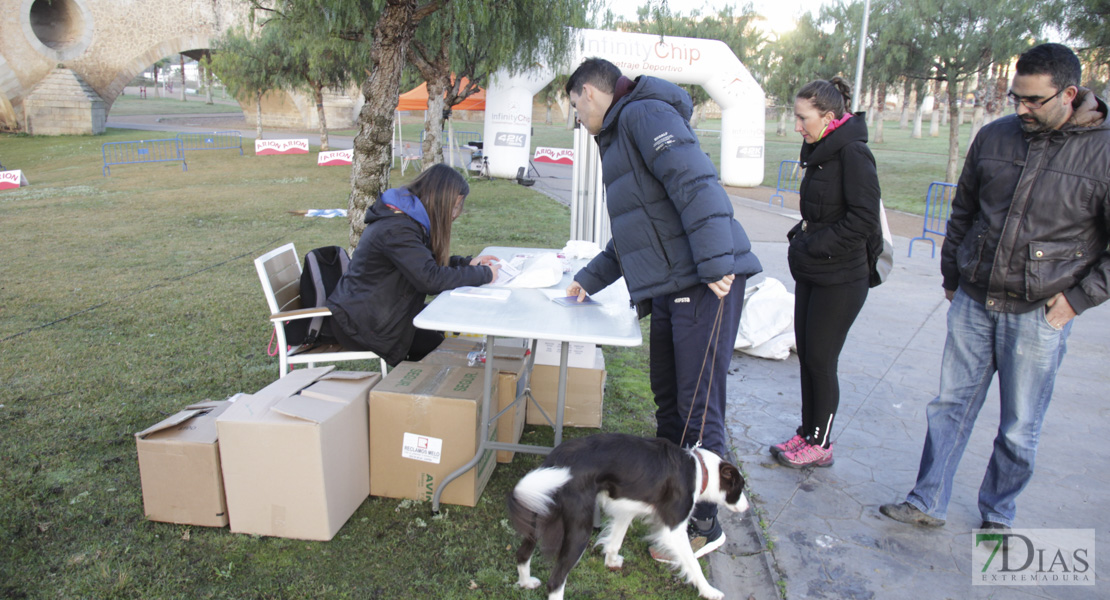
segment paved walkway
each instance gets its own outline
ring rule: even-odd
[[[869,599],[1062,598],[1110,597],[1106,585],[1025,587],[971,586],[971,529],[978,527],[977,493],[998,424],[997,389],[993,387],[959,468],[945,527],[931,531],[894,522],[878,513],[879,504],[902,500],[914,482],[926,428],[924,408],[937,391],[947,305],[942,293],[938,258],[930,258],[927,245],[918,244],[913,258],[906,258],[907,236],[920,232],[895,226],[895,269],[889,281],[872,291],[850,334],[840,362],[842,400],[834,431],[836,465],[826,469],[791,470],[778,465],[766,447],[789,437],[797,425],[800,408],[797,357],[777,362],[735,354],[730,372],[728,425],[735,453],[747,476],[755,512],[750,519],[728,523],[729,544],[711,560],[712,581],[732,598],[772,599],[784,593],[787,598]],[[1036,475],[1018,501],[1017,528],[1090,528],[1105,537],[1110,486],[1110,446],[1100,443],[1074,444],[1079,440],[1100,440],[1110,421],[1106,392],[1110,387],[1110,310],[1105,305],[1080,316],[1074,326],[1040,444]],[[767,201],[733,196],[737,217],[748,231],[767,275],[794,289],[786,263],[785,233],[797,219],[796,213],[767,207]],[[1110,573],[1106,557],[1097,557],[1094,572]],[[730,190],[755,196],[768,190]]]

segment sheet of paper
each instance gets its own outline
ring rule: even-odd
[[[450,294],[454,296],[469,297],[503,301],[508,299],[511,294],[511,290],[502,288],[464,286],[451,290]]]

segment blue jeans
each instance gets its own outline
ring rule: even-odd
[[[1051,397],[1056,374],[1064,355],[1071,322],[1059,331],[1047,324],[1044,308],[1021,314],[1012,314],[990,311],[958,289],[947,314],[948,333],[943,355],[939,396],[927,406],[928,428],[916,484],[906,500],[930,516],[944,519],[951,495],[954,475],[994,374],[999,373],[1000,422],[989,463],[980,488],[978,505],[983,520],[1012,526],[1016,511],[1015,500],[1031,479],[1040,431]]]

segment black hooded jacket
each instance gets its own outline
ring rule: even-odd
[[[869,278],[867,239],[879,230],[880,190],[874,157],[867,145],[867,128],[863,113],[857,113],[816,143],[803,143],[800,157],[805,173],[800,186],[800,209],[802,220],[787,234],[790,241],[788,256],[791,272],[795,280],[823,286],[842,284]]]
[[[332,331],[341,344],[348,349],[374,351],[393,367],[402,361],[407,354],[415,334],[414,318],[423,308],[426,295],[439,293],[456,287],[489,283],[492,277],[491,268],[484,266],[470,266],[468,257],[452,256],[448,266],[438,266],[432,252],[430,235],[423,225],[403,211],[392,208],[380,200],[370,207],[364,220],[367,224],[345,274],[328,298],[326,304],[333,314]]]

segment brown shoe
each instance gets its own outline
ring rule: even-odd
[[[930,516],[923,512],[915,506],[907,502],[903,502],[898,504],[887,504],[881,505],[879,510],[883,515],[900,522],[916,525],[930,527],[940,527],[945,525],[945,520]]]

